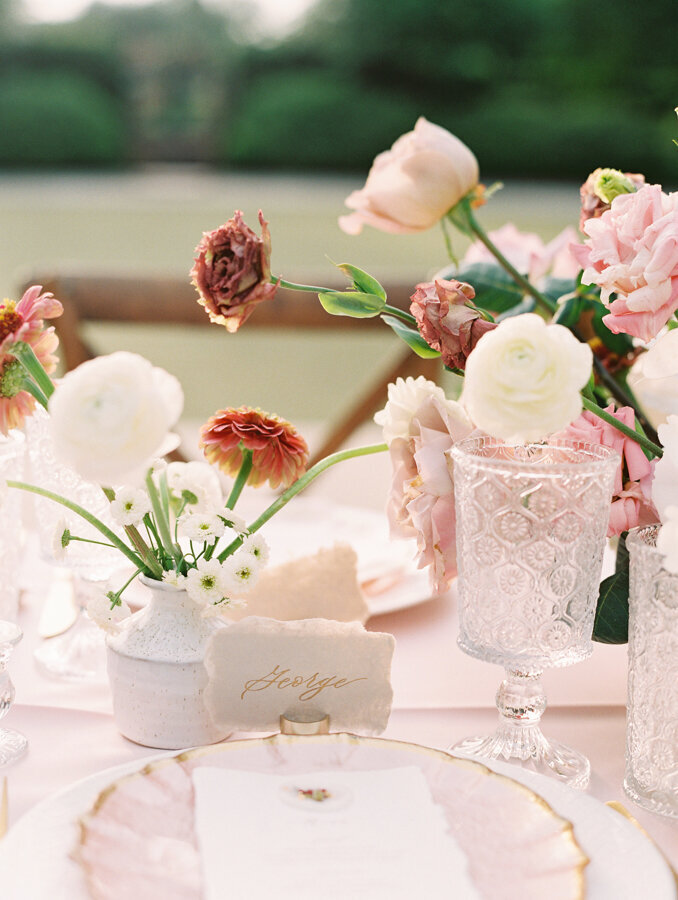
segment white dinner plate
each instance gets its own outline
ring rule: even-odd
[[[493,769],[527,785],[553,809],[540,823],[551,836],[546,845],[535,848],[529,878],[544,878],[560,855],[566,867],[578,866],[567,844],[558,843],[558,830],[569,831],[566,821],[559,826],[552,812],[573,823],[575,840],[591,861],[584,871],[586,900],[636,900],[647,897],[656,900],[676,900],[674,877],[657,849],[627,821],[594,799],[555,782],[511,766],[492,763]],[[70,857],[83,835],[78,822],[95,807],[100,810],[105,799],[118,792],[118,810],[123,810],[125,776],[141,772],[150,764],[150,774],[181,765],[169,753],[147,760],[140,760],[98,773],[37,804],[10,831],[0,845],[0,880],[2,900],[90,900],[82,867]],[[418,764],[428,777],[434,798],[444,806],[457,801],[448,791],[449,776],[460,767],[459,760],[445,766],[447,754],[412,744],[339,735],[308,738],[277,737],[273,739],[231,742],[191,753],[188,766],[203,763],[260,771],[283,771],[287,765],[304,772],[328,767],[328,760],[341,767],[376,768]],[[512,835],[514,846],[518,838],[512,812],[489,839],[481,818],[479,833],[487,844],[484,858],[492,860],[498,830]],[[135,820],[128,823],[139,842],[146,840],[146,827]],[[525,840],[534,840],[535,824],[529,814]],[[114,858],[118,873],[125,868],[125,854]],[[483,814],[483,802],[465,808]],[[516,800],[516,788],[507,790],[510,805]],[[501,808],[493,817],[493,826],[501,818]],[[531,794],[533,812],[540,804]],[[142,794],[154,787],[141,784]],[[542,896],[560,896],[551,889]],[[478,819],[468,826],[478,829]],[[143,802],[138,807],[140,816],[145,806]]]

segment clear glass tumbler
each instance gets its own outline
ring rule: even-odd
[[[7,667],[8,661],[14,647],[19,643],[23,636],[23,632],[19,626],[12,622],[0,620],[0,720],[8,713],[14,699],[15,691]],[[28,747],[28,741],[23,735],[15,731],[0,727],[0,766],[4,766],[16,760],[22,756]]]
[[[629,656],[626,765],[624,785],[627,795],[639,805],[656,813],[678,818],[678,576],[667,572],[662,566],[662,556],[655,548],[658,525],[632,530],[627,539],[630,562],[629,628]]]
[[[581,753],[545,738],[538,724],[547,703],[540,677],[544,668],[574,664],[592,654],[591,641],[614,476],[619,460],[617,453],[596,445],[569,441],[511,446],[486,436],[462,441],[451,449],[456,503],[460,647],[466,654],[504,666],[507,674],[495,697],[501,720],[494,735],[468,738],[451,748],[476,757],[519,761],[524,767],[553,776],[574,787],[585,788],[590,776],[590,763]]]

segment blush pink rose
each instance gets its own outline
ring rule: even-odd
[[[389,150],[378,155],[375,159],[362,189],[351,193],[344,203],[356,212],[339,218],[340,228],[350,234],[359,234],[365,224],[392,233],[412,233],[429,229],[478,184],[479,173],[477,160],[469,148],[451,133],[421,117],[417,121],[413,130],[400,137]]]
[[[611,313],[602,319],[611,332],[628,334],[646,341],[652,340],[678,308],[678,193],[664,194],[659,185],[646,185],[634,193],[616,196],[608,210],[599,217],[586,221],[584,229],[589,238],[583,245],[572,245],[572,251],[584,270],[583,281],[601,287],[601,298]]]
[[[447,366],[463,370],[469,355],[483,334],[497,327],[496,323],[485,320],[471,302],[475,296],[475,291],[470,285],[454,280],[437,279],[433,282],[418,284],[411,300],[410,310],[416,321],[419,332],[429,346],[441,353],[443,363]]]
[[[571,251],[571,243],[577,240],[577,233],[573,228],[567,227],[546,245],[536,233],[522,232],[512,223],[508,223],[499,229],[489,232],[490,239],[500,251],[519,272],[526,275],[533,283],[538,284],[547,276],[558,278],[575,278],[580,266]],[[482,242],[476,240],[468,249],[461,263],[461,268],[476,263],[496,263],[496,259]]]
[[[651,491],[654,463],[648,460],[638,443],[589,411],[585,411],[559,434],[561,438],[584,441],[614,449],[620,456],[620,463],[616,473],[608,532],[608,537],[620,534],[630,528],[657,521],[658,516],[651,497]],[[616,410],[612,404],[605,410],[629,428],[635,428],[634,410],[630,407],[622,407]]]
[[[388,515],[392,537],[417,538],[419,568],[428,567],[433,589],[438,593],[444,592],[457,572],[456,549],[456,525],[454,501],[454,489],[445,454],[454,443],[466,437],[475,429],[459,404],[430,394],[421,404],[412,417],[408,437],[398,437],[391,441],[389,448],[393,469],[392,485],[388,506]]]

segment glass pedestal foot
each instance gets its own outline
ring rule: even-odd
[[[81,610],[73,625],[61,635],[45,640],[34,652],[34,657],[37,668],[44,675],[57,679],[80,682],[106,682],[105,636],[102,630],[94,624],[85,611]]]
[[[8,729],[0,728],[0,767],[7,765],[19,759],[26,752],[28,745],[28,741],[22,734]]]
[[[590,763],[585,756],[561,743],[547,740],[537,726],[513,726],[501,727],[491,736],[469,737],[449,747],[451,752],[480,759],[501,760],[517,764],[529,771],[555,778],[571,787],[584,790],[590,781]]]

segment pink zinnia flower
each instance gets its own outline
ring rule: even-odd
[[[308,456],[308,446],[303,438],[291,424],[269,413],[247,407],[223,409],[211,417],[201,429],[200,446],[209,462],[217,466],[228,475],[235,477],[241,468],[244,449],[253,450],[251,473],[247,483],[254,487],[261,486],[267,479],[271,488],[288,487],[302,475],[306,467]]]
[[[610,518],[608,529],[608,538],[640,525],[646,525],[658,520],[658,515],[651,498],[651,491],[654,463],[648,460],[638,443],[589,411],[585,411],[561,432],[558,437],[597,444],[614,449],[620,456],[620,462],[615,478]],[[622,407],[616,410],[612,404],[605,409],[623,424],[631,428],[635,427],[634,410],[630,407]]]
[[[58,360],[54,354],[58,346],[58,340],[53,327],[45,327],[43,319],[59,317],[63,311],[62,305],[50,292],[42,293],[42,285],[34,285],[26,291],[19,302],[5,300],[0,306],[0,431],[5,435],[12,429],[21,427],[26,417],[32,414],[35,407],[35,399],[21,388],[23,370],[19,362],[8,352],[15,343],[21,341],[30,345],[48,375],[55,370]]]
[[[659,185],[646,185],[636,192],[615,197],[609,209],[598,218],[590,219],[584,224],[584,230],[589,237],[585,244],[572,245],[571,250],[584,269],[583,282],[600,286],[602,301],[608,306],[610,314],[602,319],[611,332],[628,334],[646,341],[652,340],[678,308],[678,193],[664,194]]]
[[[205,308],[212,322],[224,325],[229,332],[236,332],[249,317],[258,303],[274,297],[278,285],[270,283],[271,272],[270,265],[271,246],[268,224],[259,210],[259,216],[262,232],[260,237],[243,221],[242,212],[238,210],[228,222],[211,232],[205,232],[196,249],[195,262],[190,274],[199,295],[199,301]]]

